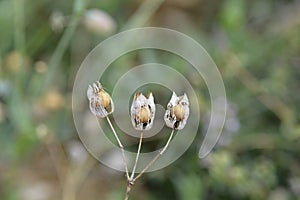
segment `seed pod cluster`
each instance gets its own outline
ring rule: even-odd
[[[132,124],[135,129],[140,131],[147,130],[151,129],[154,121],[155,113],[155,107],[154,98],[152,93],[148,93],[145,97],[141,92],[137,92],[134,96],[130,111],[131,119]],[[181,96],[177,96],[175,92],[173,92],[170,100],[165,111],[164,120],[167,126],[171,128],[176,130],[180,130],[184,128],[186,124],[189,114],[189,101],[185,93]],[[96,116],[100,118],[104,118],[110,114],[114,111],[114,104],[110,96],[103,88],[99,81],[98,81],[88,86],[87,95],[89,102],[89,106],[92,113]]]

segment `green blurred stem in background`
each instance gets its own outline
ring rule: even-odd
[[[60,65],[61,59],[62,61],[63,56],[67,49],[69,45],[73,35],[80,21],[82,13],[84,12],[86,4],[86,0],[75,0],[73,8],[73,12],[70,23],[59,42],[49,62],[49,70],[46,76],[46,78],[44,84],[42,88],[41,92],[46,88],[47,88],[55,76],[55,73]]]
[[[127,23],[126,23],[122,29],[122,30],[126,30],[131,28],[135,28],[145,26],[145,25],[147,22],[159,8],[164,1],[165,0],[146,0],[138,9],[130,18]]]

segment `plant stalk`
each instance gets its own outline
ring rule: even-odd
[[[143,134],[143,132],[141,132],[140,137],[138,149],[136,157],[135,162],[132,173],[130,178],[130,182],[132,181],[134,176],[138,161],[139,157],[142,144]]]
[[[166,144],[162,150],[160,151],[159,152],[149,163],[141,172],[139,175],[132,180],[132,184],[146,172],[154,163],[166,150],[169,145],[170,142],[173,137],[174,133],[174,129],[172,129],[172,131],[168,140]]]
[[[112,130],[117,141],[119,146],[121,149],[121,150],[123,161],[124,166],[126,174],[126,177],[128,181],[130,180],[127,164],[125,154],[124,148],[117,134],[116,133],[116,132],[108,116],[106,118],[110,126],[110,127]]]

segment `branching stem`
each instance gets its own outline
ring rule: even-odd
[[[162,150],[160,151],[159,152],[149,163],[141,172],[141,173],[134,178],[131,182],[132,184],[146,172],[154,163],[166,150],[169,145],[169,144],[173,137],[174,133],[174,129],[172,129],[172,131],[168,140],[166,144]]]
[[[134,176],[138,161],[139,157],[142,144],[143,134],[143,132],[141,132],[140,137],[138,149],[136,157],[135,162],[132,173],[130,178],[130,182],[132,182]]]

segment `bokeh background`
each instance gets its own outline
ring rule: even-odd
[[[222,136],[217,146],[209,156],[202,160],[198,159],[198,151],[209,119],[210,101],[205,84],[193,73],[186,72],[184,63],[177,57],[158,52],[145,51],[124,56],[116,61],[114,71],[108,73],[105,83],[109,92],[113,87],[112,74],[120,76],[132,66],[154,60],[160,63],[171,65],[188,78],[198,93],[201,115],[199,132],[192,146],[179,160],[162,170],[147,174],[135,184],[131,194],[131,199],[153,200],[158,199],[196,200],[207,199],[260,199],[277,200],[300,199],[300,126],[299,122],[300,98],[300,0],[148,0],[110,0],[94,1],[83,0],[65,1],[41,0],[37,1],[21,0],[0,0],[0,177],[0,200],[46,200],[105,199],[112,200],[123,199],[126,186],[124,174],[101,165],[85,149],[79,139],[73,123],[71,105],[71,96],[73,83],[76,73],[82,61],[97,44],[111,35],[130,28],[148,26],[166,27],[180,31],[192,37],[203,45],[216,63],[223,77],[228,99],[228,114]],[[155,148],[155,142],[150,142],[147,148]],[[125,143],[135,139],[123,137]]]

